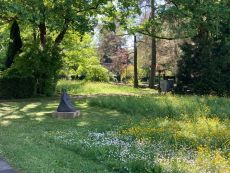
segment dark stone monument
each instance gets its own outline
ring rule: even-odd
[[[75,118],[79,116],[80,115],[80,111],[75,108],[72,104],[70,100],[70,98],[65,89],[62,89],[62,93],[60,103],[57,109],[57,111],[53,113],[53,116],[59,118]]]

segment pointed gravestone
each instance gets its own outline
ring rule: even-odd
[[[80,111],[75,108],[72,104],[68,95],[65,89],[63,89],[62,92],[60,103],[58,107],[56,112],[53,113],[53,116],[59,118],[75,118],[79,116],[80,116]]]

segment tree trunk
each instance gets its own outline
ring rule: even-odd
[[[156,69],[156,38],[153,36],[152,36],[151,51],[151,67],[150,67],[151,69],[150,74],[149,87],[153,89],[154,88],[154,84]],[[151,20],[154,20],[155,18],[155,0],[151,0]],[[152,35],[154,35],[155,35],[155,26],[152,26]]]
[[[55,46],[58,46],[62,41],[67,30],[67,27],[63,29],[59,34],[55,40]]]
[[[55,40],[54,47],[58,46],[62,41],[68,29],[68,27],[69,21],[67,20],[65,20],[64,25],[62,30],[58,35]]]
[[[134,88],[138,88],[138,78],[137,63],[137,44],[136,35],[134,35]]]
[[[46,43],[46,27],[45,23],[40,23],[38,27],[39,27],[40,35],[40,41],[43,48],[45,47]]]
[[[35,42],[37,38],[36,37],[36,29],[37,28],[33,27],[33,39]]]

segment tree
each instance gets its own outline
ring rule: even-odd
[[[6,23],[15,20],[20,21],[20,24],[30,29],[29,35],[31,34],[30,40],[26,43],[22,50],[23,50],[22,54],[18,57],[14,65],[9,69],[10,73],[6,72],[5,75],[12,74],[14,71],[21,75],[33,75],[36,81],[36,93],[39,94],[51,95],[55,88],[57,80],[57,74],[61,67],[61,49],[59,48],[68,30],[77,31],[82,37],[85,32],[93,32],[94,28],[97,23],[96,17],[100,14],[112,15],[114,13],[109,13],[108,9],[113,3],[108,4],[109,0],[95,0],[89,1],[83,0],[79,1],[67,0],[57,0],[45,1],[29,0],[25,1],[17,0],[13,1],[4,0],[0,2],[0,8],[1,12],[0,17],[0,23]],[[37,64],[37,66],[33,65]]]
[[[20,30],[18,24],[16,20],[14,20],[11,27],[10,32],[10,40],[8,50],[7,52],[7,56],[5,64],[6,68],[9,68],[12,64],[16,55],[17,54],[19,53],[22,47],[22,42],[20,34]]]
[[[69,0],[59,1],[36,1],[32,0],[24,1],[17,0],[12,3],[9,1],[2,1],[2,9],[3,11],[0,17],[3,20],[10,20],[16,18],[21,21],[33,28],[34,39],[37,34],[36,28],[38,28],[39,35],[41,46],[45,47],[47,40],[47,33],[56,35],[53,41],[53,46],[59,45],[62,41],[68,29],[72,29],[77,30],[80,34],[88,31],[92,31],[95,24],[94,18],[101,10],[100,8],[108,2],[104,0],[82,1],[73,1]]]
[[[125,22],[124,26],[125,28],[128,32],[130,34],[136,35],[138,33],[143,35],[148,36],[151,38],[151,52],[150,75],[149,86],[150,88],[154,88],[155,75],[156,71],[157,57],[157,44],[156,46],[157,39],[161,39],[172,40],[177,38],[175,35],[169,36],[168,27],[164,27],[166,22],[171,22],[168,18],[172,17],[167,14],[167,10],[164,10],[169,8],[171,4],[167,3],[169,2],[164,2],[164,5],[159,2],[154,0],[141,0],[135,2],[135,6],[133,3],[133,8],[129,15],[133,17],[135,21],[131,22]],[[138,12],[135,14],[131,13],[133,12]]]
[[[125,43],[125,40],[122,36],[115,34],[120,31],[111,31],[103,29],[100,34],[100,38],[98,50],[101,57],[101,62],[112,72],[117,75],[117,79],[120,83],[121,79],[121,75],[123,70],[128,64],[129,53],[128,52],[124,47]]]
[[[178,89],[182,92],[184,87],[189,87],[192,92],[203,94],[207,94],[212,93],[220,95],[229,94],[229,82],[230,80],[228,76],[230,72],[226,67],[230,65],[229,62],[230,62],[229,57],[230,53],[227,48],[230,44],[229,35],[230,35],[229,2],[225,1],[220,1],[216,2],[212,1],[212,3],[204,2],[198,2],[191,4],[195,8],[200,10],[195,10],[190,6],[187,7],[194,16],[192,22],[196,24],[197,33],[192,39],[192,43],[185,43],[182,47],[183,54],[178,64]],[[204,8],[197,8],[202,6]],[[212,20],[219,18],[219,20]]]
[[[156,57],[157,59],[156,54],[156,38],[152,35],[155,35],[156,30],[154,26],[152,26],[151,31],[152,36],[151,37],[151,64],[150,69],[151,67],[150,75],[149,86],[150,88],[154,88],[154,83],[156,82],[154,82],[156,70]],[[150,18],[153,22],[155,19],[155,0],[151,0],[151,18]]]
[[[103,68],[101,64],[100,65],[100,60],[96,50],[96,46],[93,42],[92,37],[90,34],[85,34],[83,37],[75,32],[67,32],[66,36],[63,41],[62,44],[64,46],[64,50],[63,50],[65,54],[63,60],[64,60],[63,65],[63,67],[61,71],[61,74],[68,77],[68,78],[73,77],[75,77],[75,79],[85,79],[97,81],[108,81],[108,77],[109,77],[107,69]]]
[[[121,49],[125,44],[125,39],[120,36],[116,34],[116,32],[111,31],[104,29],[102,29],[100,33],[99,40],[98,52],[101,57],[101,61],[103,62],[107,61],[111,61],[112,63],[112,57],[114,57],[119,49]]]
[[[136,35],[134,35],[134,88],[138,88],[138,72],[137,57],[137,42]]]
[[[124,69],[128,64],[128,62],[129,54],[127,50],[123,48],[119,48],[116,53],[114,57],[112,57],[112,70],[111,68],[112,72],[113,72],[117,75],[117,79],[120,83],[121,81],[121,76],[122,72]]]

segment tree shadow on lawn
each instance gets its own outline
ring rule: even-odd
[[[31,100],[21,102],[20,100],[17,102],[12,102],[0,103],[0,122],[5,121],[9,121],[9,123],[15,123],[25,121],[30,121],[30,123],[42,125],[47,125],[52,122],[51,126],[59,127],[55,125],[63,124],[61,127],[69,128],[71,126],[78,128],[84,127],[85,129],[87,125],[91,129],[104,129],[105,127],[109,129],[113,128],[126,118],[125,116],[116,111],[112,111],[108,109],[104,109],[93,107],[88,107],[87,103],[84,100],[75,102],[76,107],[80,109],[81,113],[80,117],[75,119],[57,119],[52,117],[52,112],[56,111],[59,101],[55,100],[29,101]],[[1,126],[5,125],[0,124]]]
[[[45,100],[32,101],[30,100],[21,102],[20,100],[1,103],[0,104],[0,153],[8,159],[12,164],[12,165],[21,170],[29,171],[28,168],[33,169],[32,167],[45,167],[41,164],[47,165],[52,159],[59,160],[60,158],[47,157],[47,153],[62,150],[66,151],[67,150],[73,155],[82,155],[74,151],[67,147],[58,146],[45,135],[46,133],[56,134],[63,132],[75,131],[79,132],[82,136],[86,135],[90,131],[101,131],[116,130],[126,120],[126,116],[115,111],[93,107],[88,107],[85,101],[77,101],[76,106],[81,110],[81,116],[76,119],[59,119],[53,118],[51,113],[57,108],[59,101],[57,100],[49,101]],[[33,158],[37,161],[37,165],[27,158]],[[94,160],[84,156],[86,160]],[[56,163],[52,163],[56,167],[60,168]],[[67,159],[65,154],[61,159]],[[68,164],[63,163],[68,168]],[[98,165],[102,164],[97,161]],[[51,172],[51,168],[50,170],[46,172]]]
[[[93,156],[89,156],[89,153],[81,151],[81,148],[73,148],[63,144],[57,143],[50,138],[58,134],[72,131],[76,131],[83,137],[90,132],[97,132],[114,131],[120,128],[123,128],[130,125],[131,116],[117,112],[113,110],[95,107],[88,107],[86,101],[75,101],[75,105],[81,110],[81,116],[76,119],[59,119],[53,118],[51,114],[58,107],[59,100],[50,100],[41,99],[37,100],[9,101],[11,102],[0,103],[0,140],[0,146],[2,146],[1,152],[12,164],[12,165],[21,170],[29,171],[28,168],[32,169],[37,166],[44,170],[45,165],[49,168],[49,163],[52,159],[57,161],[54,164],[52,161],[53,166],[62,169],[58,164],[62,162],[62,167],[67,167],[69,166],[75,169],[73,165],[68,165],[66,162],[59,159],[64,159],[68,160],[67,155],[63,155],[67,150],[71,157],[81,157],[86,160],[90,160],[96,164],[105,166],[110,171],[114,171],[111,166],[104,163],[102,163]],[[51,154],[56,151],[64,152],[62,157],[58,153]],[[37,161],[35,163],[27,158],[33,158]],[[50,156],[46,157],[48,152]],[[123,170],[114,170],[120,172]],[[48,169],[47,173],[52,169]],[[52,134],[47,136],[46,134]]]

